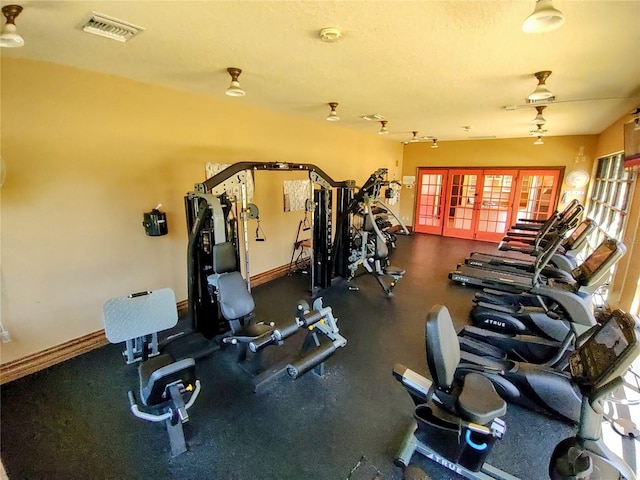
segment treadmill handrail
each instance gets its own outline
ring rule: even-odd
[[[538,284],[540,276],[543,270],[549,263],[564,241],[564,234],[567,230],[559,230],[553,241],[548,244],[545,249],[536,259],[534,263],[534,267],[533,284]],[[573,214],[572,218],[575,218],[581,214],[584,209],[581,204],[579,207]]]

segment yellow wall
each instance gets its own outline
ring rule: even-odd
[[[2,324],[9,330],[13,342],[2,345],[1,363],[7,362],[101,329],[101,306],[106,299],[142,290],[171,286],[179,299],[186,299],[186,232],[183,197],[198,182],[204,181],[204,162],[233,162],[248,160],[315,163],[337,180],[354,179],[360,184],[378,167],[388,167],[391,177],[399,175],[402,158],[401,144],[372,135],[360,134],[326,122],[296,118],[244,105],[243,99],[192,94],[46,63],[2,58],[1,98],[2,152],[9,173],[0,192],[2,211],[1,302]],[[272,175],[257,175],[255,203],[261,208],[261,220],[269,241],[259,245],[251,241],[251,274],[256,274],[288,263],[300,213],[282,213],[282,173]],[[142,214],[161,202],[169,220],[169,235],[161,237],[147,237],[142,226]]]
[[[582,170],[591,171],[596,152],[597,135],[581,136],[546,137],[543,145],[533,145],[533,139],[529,138],[439,142],[440,148],[436,149],[430,148],[431,143],[421,143],[407,144],[404,148],[402,176],[416,176],[418,167],[509,167],[513,168],[530,167],[565,167],[565,176],[574,170]],[[409,190],[403,187],[400,205],[400,216],[406,223],[412,225],[415,208],[415,188]],[[569,200],[576,198],[584,203],[585,194],[569,196]],[[583,146],[584,161],[575,162]],[[576,190],[563,183],[562,190]],[[579,190],[586,192],[586,187]]]
[[[637,296],[639,291],[640,269],[640,248],[639,244],[640,226],[640,190],[637,186],[637,179],[632,194],[623,237],[623,242],[627,248],[627,254],[619,261],[610,291],[609,302],[613,308],[618,308],[638,314],[638,306]],[[630,116],[626,115],[600,134],[597,150],[599,157],[617,153],[624,150],[624,123],[630,120]],[[640,174],[637,170],[636,175]]]
[[[629,116],[626,115],[609,127],[598,136],[598,141],[596,154],[596,158],[598,158],[616,153],[624,150],[624,133],[623,126],[625,122],[629,120]]]

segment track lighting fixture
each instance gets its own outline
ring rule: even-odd
[[[540,145],[544,144],[542,137],[543,136],[538,136],[536,140],[532,143],[535,145]]]
[[[389,133],[386,127],[387,122],[386,120],[382,120],[381,122],[380,120],[381,127],[378,133],[380,135],[385,135]]]
[[[230,85],[225,92],[227,96],[232,96],[236,97],[245,95],[245,91],[241,87],[239,83],[238,78],[242,71],[240,68],[230,67],[226,69],[230,75],[232,80]]]
[[[0,47],[10,48],[13,47],[20,47],[24,45],[24,39],[16,32],[15,19],[22,11],[23,7],[16,5],[7,5],[2,8],[2,12],[6,19],[6,22],[0,35]]]
[[[530,123],[537,125],[543,125],[547,122],[546,121],[542,114],[543,110],[547,107],[545,106],[536,106],[537,114],[531,121]]]
[[[412,137],[409,141],[409,143],[414,143],[419,142],[419,140],[417,136],[418,131],[412,131]]]
[[[558,28],[564,24],[565,18],[562,12],[553,7],[552,0],[537,0],[535,7],[534,12],[525,19],[522,26],[522,30],[526,33],[542,33],[554,30]]]
[[[551,75],[552,71],[541,71],[534,74],[534,75],[538,81],[538,84],[535,89],[532,93],[528,95],[527,99],[530,101],[536,101],[547,100],[554,96],[547,88],[545,83],[547,78]]]
[[[336,111],[337,106],[338,108],[338,103],[336,102],[331,102],[327,105],[329,105],[331,110],[329,114],[326,118],[327,121],[339,121],[340,119]]]
[[[437,143],[437,138],[433,138],[432,141],[433,142],[431,146],[429,147],[434,149],[436,148],[439,148],[439,145]]]

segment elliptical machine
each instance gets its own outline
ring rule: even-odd
[[[633,480],[637,477],[628,464],[614,454],[602,441],[602,425],[605,401],[610,394],[623,384],[623,376],[640,352],[638,319],[620,310],[615,310],[606,323],[594,328],[592,335],[570,358],[569,366],[573,380],[578,384],[583,396],[579,426],[577,434],[562,441],[557,445],[552,455],[549,466],[549,475],[552,480],[574,479]]]

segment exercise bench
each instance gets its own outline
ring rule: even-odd
[[[108,300],[103,307],[103,318],[106,337],[112,343],[126,342],[127,349],[124,353],[128,363],[139,361],[139,395],[142,407],[138,406],[133,390],[128,392],[131,412],[137,417],[150,422],[164,422],[169,436],[172,455],[175,456],[187,451],[182,425],[189,420],[188,410],[194,403],[200,392],[200,383],[196,376],[194,359],[188,358],[177,361],[169,355],[158,351],[157,332],[172,328],[177,324],[178,316],[175,295],[171,289],[165,288],[160,290],[142,292]]]

